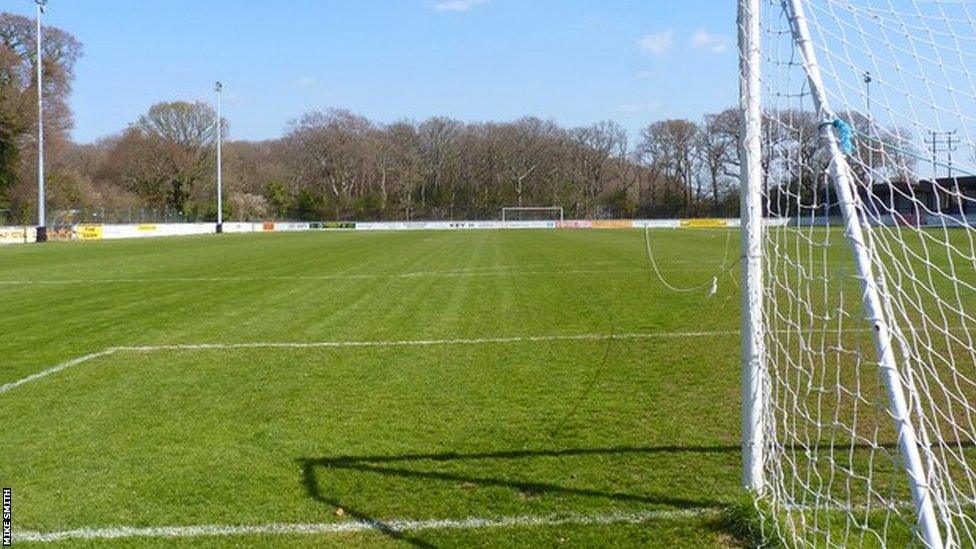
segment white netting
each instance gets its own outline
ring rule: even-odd
[[[918,480],[931,496],[940,534],[947,546],[976,547],[976,350],[973,339],[976,322],[976,173],[976,0],[799,0],[806,15],[829,109],[818,111],[795,34],[795,8],[790,1],[763,0],[764,213],[770,218],[764,240],[765,312],[769,399],[764,417],[766,495],[758,501],[767,534],[794,546],[923,546],[895,419],[866,312],[853,247],[845,237],[841,205],[828,168],[833,161],[849,164],[854,211],[864,226],[864,252],[874,273],[883,315],[889,326],[895,364],[915,432],[925,477]],[[825,129],[839,138],[843,158],[831,158],[821,134]]]
[[[562,221],[564,216],[563,207],[506,207],[502,209],[502,217],[503,221],[536,221],[545,220]]]

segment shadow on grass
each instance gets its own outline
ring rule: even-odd
[[[422,471],[406,467],[411,462],[451,462],[492,459],[509,460],[544,457],[613,456],[643,455],[724,454],[741,452],[739,446],[657,446],[653,447],[626,447],[505,451],[463,454],[454,452],[419,454],[348,456],[301,458],[297,460],[301,468],[303,484],[309,498],[334,508],[341,508],[351,517],[372,524],[378,531],[394,539],[421,547],[432,547],[428,542],[395,529],[360,509],[350,508],[338,498],[322,493],[316,470],[342,470],[407,479],[443,481],[481,486],[505,487],[524,493],[575,496],[641,505],[679,509],[724,508],[729,502],[703,498],[687,498],[672,494],[653,494],[602,490],[565,486],[550,482],[523,481],[472,474],[438,471]]]

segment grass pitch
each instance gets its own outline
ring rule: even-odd
[[[15,544],[17,532],[55,534],[81,530],[62,542],[152,547],[164,541],[146,528],[185,528],[170,543],[215,546],[261,545],[576,546],[724,546],[740,544],[722,511],[739,500],[739,386],[738,289],[732,277],[722,276],[718,294],[667,292],[648,272],[640,231],[514,231],[262,234],[0,248],[0,301],[5,335],[0,340],[0,456],[0,485],[12,487]],[[708,280],[736,255],[737,237],[719,229],[654,232],[654,253],[670,281],[691,286]],[[85,539],[85,531],[115,532],[119,539]],[[71,366],[18,384],[27,377],[67,363]],[[321,530],[302,533],[296,524]],[[75,364],[68,361],[106,351]]]

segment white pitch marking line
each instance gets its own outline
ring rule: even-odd
[[[462,339],[395,340],[383,341],[334,341],[312,342],[276,342],[180,344],[112,347],[99,352],[88,354],[40,371],[19,380],[0,386],[0,395],[15,388],[69,368],[103,357],[122,352],[149,352],[183,350],[219,350],[292,348],[296,349],[311,348],[347,348],[432,346],[498,344],[530,342],[570,341],[635,340],[666,338],[709,337],[738,335],[738,331],[721,331],[625,333],[621,334],[589,334],[505,337]]]
[[[224,350],[274,348],[325,348],[390,347],[470,345],[560,341],[642,340],[647,339],[726,336],[738,335],[739,331],[723,331],[675,332],[606,334],[590,334],[506,337],[462,339],[398,340],[378,341],[334,341],[312,342],[271,342],[182,344],[116,347],[114,351],[143,352],[183,350]]]
[[[468,345],[560,341],[644,340],[672,338],[698,338],[735,336],[741,333],[737,330],[717,330],[709,331],[626,333],[618,334],[589,334],[503,337],[488,338],[368,341],[284,342],[219,343],[179,344],[113,347],[76,358],[30,375],[22,379],[0,386],[0,395],[19,386],[101,357],[112,355],[119,352],[147,352],[189,350],[218,350],[291,348],[295,349],[312,348],[348,348]],[[848,329],[849,333],[863,333],[871,331],[870,329]],[[779,332],[786,333],[791,330],[781,330]],[[955,330],[961,328],[949,328]]]
[[[92,353],[79,357],[70,360],[52,367],[42,370],[19,380],[5,384],[0,387],[0,394],[5,393],[17,387],[34,381],[69,368],[95,359],[113,354],[118,350],[114,348],[110,348],[99,352]]]
[[[436,277],[487,277],[507,275],[536,276],[555,276],[585,274],[630,273],[643,272],[643,269],[626,269],[622,270],[590,269],[515,270],[514,268],[507,268],[492,271],[484,270],[456,271],[427,271],[393,274],[347,274],[325,275],[282,275],[203,277],[158,277],[136,278],[108,278],[29,280],[0,280],[0,286],[40,286],[110,284],[182,283],[207,282],[254,282],[277,281],[317,281],[340,280],[401,279]]]
[[[189,538],[223,536],[308,534],[337,534],[363,532],[388,532],[401,533],[431,530],[455,530],[569,525],[586,525],[640,523],[656,520],[694,518],[720,512],[719,508],[696,508],[692,509],[645,511],[591,515],[584,514],[482,518],[413,520],[399,519],[384,521],[359,520],[331,523],[275,523],[260,525],[206,525],[190,526],[86,528],[45,533],[32,531],[13,531],[13,541],[32,542],[56,542],[70,539],[91,540],[102,540],[136,538]]]

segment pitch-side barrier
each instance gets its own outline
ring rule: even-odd
[[[717,228],[738,227],[739,219],[661,219],[647,220],[636,219],[632,220],[506,221],[405,221],[373,222],[229,222],[223,224],[223,233],[260,233],[326,231],[373,231],[464,230],[506,230],[510,229],[543,230],[659,228],[666,229],[693,228]],[[79,224],[49,232],[52,240],[90,241],[175,236],[208,235],[216,232],[214,223],[160,223],[156,224]],[[34,227],[0,226],[0,245],[34,242],[36,233]]]

